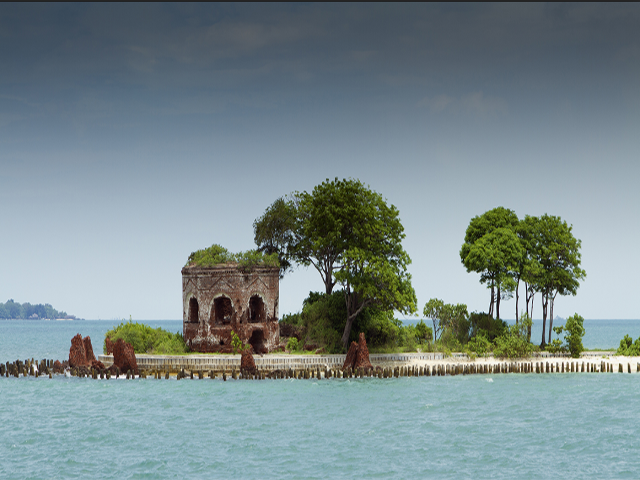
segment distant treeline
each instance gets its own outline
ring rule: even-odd
[[[0,319],[62,319],[75,319],[76,317],[63,311],[57,311],[49,304],[37,304],[33,305],[27,302],[22,304],[16,302],[12,299],[10,299],[5,303],[0,303]]]

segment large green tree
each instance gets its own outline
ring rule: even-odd
[[[548,334],[548,342],[551,342],[551,335],[553,324],[553,315],[554,303],[557,295],[576,295],[581,280],[586,279],[586,272],[581,267],[581,241],[575,238],[572,232],[572,226],[557,216],[552,216],[545,214],[532,223],[533,246],[531,253],[535,271],[531,278],[531,282],[541,294],[543,321],[541,346],[546,344],[545,336],[547,315],[550,319]]]
[[[407,269],[411,261],[401,244],[405,236],[397,208],[386,203],[382,196],[356,179],[328,180],[315,187],[311,193],[295,192],[287,200],[279,199],[253,224],[258,247],[271,248],[288,262],[314,267],[320,275],[325,286],[325,293],[329,296],[337,283],[342,286],[347,308],[347,317],[342,341],[347,347],[352,324],[359,313],[368,306],[375,305],[384,310],[397,310],[404,313],[413,313],[416,309],[416,298]],[[293,214],[295,221],[289,220]]]
[[[516,228],[518,224],[518,217],[513,211],[502,207],[497,207],[473,218],[470,222],[465,234],[465,240],[460,251],[460,258],[468,272],[475,272],[480,274],[480,282],[487,285],[491,292],[489,314],[493,315],[495,310],[496,318],[500,318],[500,301],[505,295],[511,295],[516,287],[515,277],[524,252],[516,233]]]

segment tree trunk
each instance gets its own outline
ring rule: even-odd
[[[495,300],[494,293],[494,285],[492,281],[491,290],[491,298],[489,311],[489,315],[493,318],[494,308],[494,298]]]
[[[515,306],[516,304],[515,313],[515,319],[516,325],[518,325],[519,317],[518,311],[519,291],[519,287],[520,279],[519,277],[517,281],[516,292],[516,299]]]
[[[534,296],[532,293],[531,298],[531,315],[530,313],[531,325],[533,322],[533,309],[534,305],[533,298],[534,300]],[[528,340],[530,343],[531,339],[531,331],[532,327],[530,324],[528,327]]]
[[[549,335],[548,333],[549,339],[549,343],[551,343],[551,334],[553,325],[554,313],[554,308],[555,294],[550,300],[550,316]]]
[[[349,314],[347,314],[348,316],[343,335],[341,340],[346,351],[347,350],[348,352],[349,343],[349,339],[352,326],[355,316],[354,316],[349,319]]]
[[[497,288],[496,303],[496,319],[500,319],[500,310],[501,292],[500,287]]]
[[[546,345],[545,340],[546,321],[547,317],[548,299],[548,294],[543,294],[542,297],[543,319],[542,334],[542,338],[541,347],[544,347]]]

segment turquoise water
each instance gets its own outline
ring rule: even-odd
[[[0,378],[0,479],[42,478],[422,478],[450,479],[471,478],[639,478],[640,466],[635,437],[640,425],[640,374],[574,374],[522,375],[511,374],[444,377],[417,377],[390,379],[273,380],[255,381],[188,380],[93,380],[58,376],[54,378]],[[73,322],[45,326],[23,321],[20,325],[0,322],[0,360],[32,357],[65,358],[73,334],[91,335],[96,352],[101,329],[108,329],[113,322]],[[156,322],[174,331],[173,323]]]

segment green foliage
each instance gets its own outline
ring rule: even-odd
[[[425,317],[432,319],[436,341],[444,335],[447,331],[449,335],[455,337],[459,344],[465,344],[469,339],[469,332],[471,325],[466,304],[446,304],[441,300],[434,298],[429,300],[422,311]]]
[[[255,265],[274,266],[279,266],[279,262],[277,253],[268,254],[255,250],[250,250],[235,254],[230,252],[225,248],[219,245],[215,244],[210,247],[191,253],[187,262],[187,266],[197,266],[206,267],[229,263],[234,263],[238,265],[238,268],[244,271],[250,271]]]
[[[232,350],[233,354],[242,353],[252,347],[248,346],[250,345],[245,345],[236,333],[235,333],[232,329],[231,334],[232,342],[231,340]]]
[[[188,353],[189,350],[181,333],[173,334],[161,328],[153,328],[145,324],[135,323],[130,320],[127,323],[123,322],[118,326],[108,331],[105,335],[104,351],[106,352],[106,338],[109,338],[112,342],[121,339],[132,345],[135,353],[160,354],[181,354]]]
[[[550,344],[547,345],[545,349],[552,353],[558,353],[566,351],[566,347],[563,343],[559,336],[563,333],[564,327],[560,326],[556,326],[558,327],[553,327],[553,331],[558,335],[558,338],[553,339]]]
[[[528,341],[527,335],[530,318],[529,320],[521,321],[516,325],[510,325],[506,333],[500,336],[495,339],[495,345],[493,351],[495,356],[501,358],[524,358],[530,356],[536,347]]]
[[[415,329],[416,333],[416,337],[420,343],[425,343],[430,344],[433,340],[433,331],[430,327],[425,324],[423,320],[421,320],[416,324]]]
[[[281,322],[295,325],[301,328],[304,344],[313,344],[323,348],[328,353],[341,353],[345,351],[341,338],[346,318],[346,308],[343,291],[337,291],[329,295],[313,292],[304,300],[302,312],[283,316]],[[349,342],[358,340],[359,333],[364,332],[370,351],[415,351],[418,346],[426,343],[426,337],[431,335],[429,328],[422,322],[426,332],[420,327],[416,327],[412,325],[403,326],[401,321],[394,319],[393,312],[383,310],[374,305],[363,309],[354,322],[350,333]]]
[[[466,230],[465,239],[460,251],[460,259],[468,272],[475,272],[480,274],[480,282],[491,289],[491,302],[490,313],[493,314],[494,297],[494,289],[497,289],[497,295],[500,299],[504,292],[512,292],[517,283],[513,281],[524,254],[524,250],[515,231],[519,221],[517,215],[511,210],[501,207],[497,207],[473,218]],[[499,317],[499,309],[496,316]]]
[[[584,349],[582,342],[582,338],[585,334],[585,330],[583,325],[584,319],[576,313],[567,319],[565,323],[564,329],[567,333],[565,336],[566,346],[573,358],[579,358],[580,354]]]
[[[254,221],[253,225],[254,229],[254,241],[258,247],[258,251],[268,254],[277,254],[280,265],[280,274],[281,278],[292,269],[292,250],[295,243],[295,235],[298,219],[297,209],[293,198],[286,198],[280,197],[272,205],[267,208],[262,216]]]
[[[299,350],[299,343],[297,338],[293,337],[291,337],[287,342],[286,346],[286,350],[290,352],[295,352]]]
[[[483,356],[490,352],[492,348],[492,345],[483,332],[482,333],[471,338],[467,344],[467,350],[477,355]]]
[[[617,355],[632,356],[640,356],[640,337],[634,342],[632,338],[628,334],[620,341],[620,345],[616,353]]]
[[[505,334],[508,329],[508,324],[504,321],[500,319],[494,319],[490,314],[474,312],[469,315],[469,321],[471,325],[471,337],[484,336],[492,343],[496,338]]]
[[[63,311],[57,311],[49,304],[35,304],[33,305],[27,302],[22,304],[16,302],[12,299],[10,299],[5,303],[0,303],[0,318],[5,319],[57,319],[61,318],[70,319],[75,319],[76,317]]]

